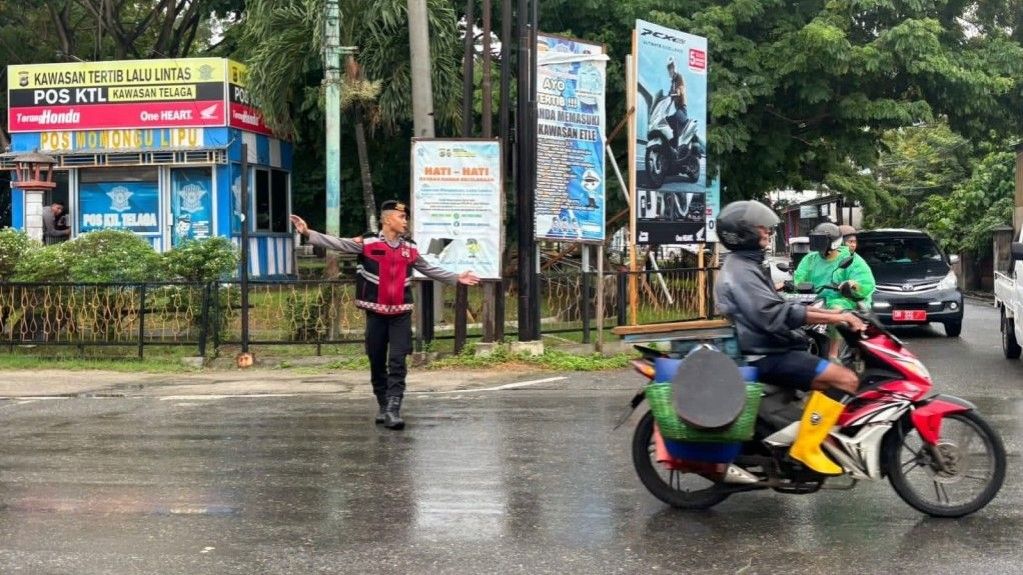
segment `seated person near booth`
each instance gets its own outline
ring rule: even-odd
[[[842,468],[821,451],[821,444],[858,388],[859,378],[853,371],[806,352],[807,340],[795,330],[804,325],[846,323],[853,330],[862,331],[866,326],[858,317],[846,311],[811,308],[799,302],[785,300],[774,288],[763,267],[766,248],[769,244],[772,231],[781,221],[771,209],[755,200],[730,203],[721,211],[717,221],[719,240],[731,251],[715,281],[714,292],[718,310],[733,322],[741,351],[748,356],[749,365],[757,368],[759,382],[814,392],[808,398],[801,420],[798,435],[789,452],[790,457],[819,473],[829,475],[842,474]]]

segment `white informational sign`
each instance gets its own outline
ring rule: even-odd
[[[458,140],[414,140],[412,148],[412,233],[421,254],[428,262],[453,272],[473,271],[482,279],[501,279],[501,228],[502,224],[501,187],[501,148],[498,140],[462,139]]]

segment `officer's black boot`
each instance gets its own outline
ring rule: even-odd
[[[386,409],[387,405],[386,398],[379,396],[377,398],[378,408],[378,412],[375,417],[375,424],[381,424],[385,423],[386,418],[385,417]]]
[[[402,401],[402,397],[389,397],[387,400],[386,410],[384,414],[384,426],[389,429],[399,430],[404,428],[404,422],[400,416],[400,409]]]

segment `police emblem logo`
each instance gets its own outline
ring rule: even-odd
[[[211,65],[204,64],[198,68],[200,79],[204,81],[208,81],[212,79],[214,69]]]
[[[180,208],[182,212],[186,212],[192,214],[203,210],[202,199],[207,193],[202,187],[197,184],[187,184],[180,189],[179,194],[181,203]]]
[[[134,194],[129,189],[123,186],[116,186],[106,193],[111,199],[111,203],[110,210],[118,212],[123,212],[131,209],[129,201],[130,197]]]
[[[21,71],[23,72],[19,72],[19,87],[27,87],[29,84],[29,72],[25,71]]]

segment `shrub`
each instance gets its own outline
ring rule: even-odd
[[[20,258],[16,264],[12,275],[8,279],[12,281],[37,283],[54,282],[70,282],[68,266],[66,262],[62,243],[48,246],[42,246],[27,250]]]
[[[130,232],[118,230],[101,230],[87,233],[72,240],[58,245],[68,272],[64,281],[96,283],[125,282],[129,283],[162,281],[167,275],[163,259],[152,247],[148,241]]]
[[[31,241],[27,234],[23,231],[5,228],[0,231],[0,281],[7,281],[12,277],[18,264],[29,250],[31,245]]]
[[[168,252],[164,256],[169,273],[173,276],[190,282],[203,283],[217,280],[233,274],[239,262],[238,251],[228,238],[220,237],[211,237],[198,240],[190,240]]]

